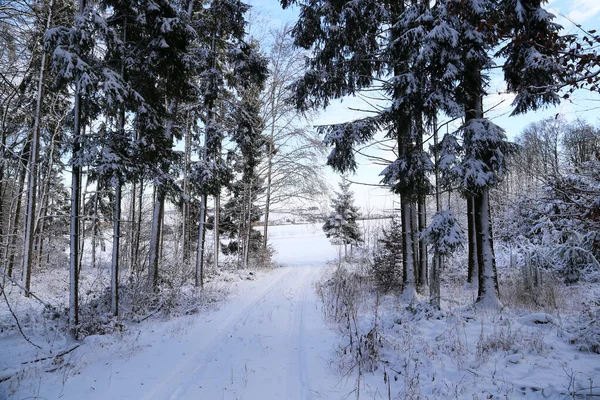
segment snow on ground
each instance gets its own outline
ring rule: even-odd
[[[14,329],[0,334],[0,380],[20,370],[18,374],[0,384],[0,398],[89,399],[113,399],[290,400],[355,398],[358,392],[361,399],[416,398],[442,399],[509,398],[582,398],[598,391],[600,384],[600,359],[599,355],[582,352],[568,342],[562,314],[505,310],[498,314],[476,314],[459,303],[468,304],[472,293],[464,286],[444,287],[445,311],[439,314],[427,309],[406,310],[393,296],[378,298],[367,288],[354,312],[342,315],[349,322],[335,325],[330,318],[324,318],[324,307],[314,287],[335,269],[326,263],[337,256],[338,249],[330,245],[318,224],[270,227],[270,242],[276,250],[275,260],[284,267],[258,274],[254,279],[231,280],[230,299],[216,307],[166,321],[151,318],[120,333],[88,337],[73,351],[45,362],[21,363],[73,348],[76,344],[50,328],[34,311],[40,308],[31,300],[22,300],[16,306],[39,328],[32,331],[31,339],[44,348],[39,350],[26,343]],[[36,283],[42,298],[60,298],[64,278],[49,272]],[[365,225],[365,232],[375,241],[375,223]],[[98,272],[95,280],[106,279]],[[360,347],[362,359],[356,358]]]
[[[46,399],[301,399],[321,398],[340,399],[349,391],[329,365],[337,335],[325,323],[312,283],[319,277],[326,260],[334,257],[337,250],[330,246],[319,226],[274,227],[272,244],[277,251],[276,260],[286,266],[261,275],[258,279],[237,282],[231,299],[217,310],[179,318],[166,322],[146,322],[130,328],[123,334],[86,337],[80,347],[62,357],[61,362],[69,367],[56,369],[43,363],[0,385],[0,396],[18,399],[39,396]],[[16,332],[1,339],[2,359],[0,366],[6,368],[10,362],[32,360],[40,353],[25,343]],[[55,348],[68,348],[73,344],[64,339]],[[7,355],[8,347],[18,350]]]

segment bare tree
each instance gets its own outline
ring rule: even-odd
[[[321,171],[325,149],[321,141],[307,125],[310,115],[302,115],[287,101],[292,95],[289,87],[303,73],[304,61],[304,53],[294,45],[292,39],[289,35],[290,27],[285,26],[280,29],[269,32],[271,44],[267,54],[270,64],[270,75],[263,92],[261,113],[265,123],[266,159],[259,171],[259,176],[264,177],[266,188],[263,200],[265,205],[264,216],[263,247],[267,248],[268,236],[268,228],[271,212],[277,210],[277,206],[286,204],[288,212],[290,202],[295,201],[294,209],[308,208],[327,196],[328,189]]]

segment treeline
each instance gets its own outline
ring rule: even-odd
[[[549,271],[555,273],[567,283],[575,283],[581,280],[597,282],[600,278],[600,127],[582,120],[576,120],[570,123],[558,118],[545,120],[531,124],[515,139],[520,149],[510,164],[510,171],[505,181],[498,188],[495,224],[497,237],[509,245],[519,257],[513,263],[522,270],[524,282],[531,289],[542,285],[542,274]]]
[[[220,253],[236,255],[239,267],[245,267],[254,258],[268,261],[267,223],[261,233],[251,226],[264,215],[265,220],[292,199],[297,207],[308,207],[327,191],[320,169],[321,146],[307,126],[308,121],[284,100],[289,97],[288,86],[302,71],[302,55],[286,35],[287,27],[265,33],[262,43],[248,35],[248,5],[238,0],[193,1],[21,0],[0,4],[0,103],[1,107],[0,184],[0,259],[4,281],[20,285],[25,297],[35,293],[31,275],[42,267],[70,267],[69,327],[77,336],[80,274],[97,265],[96,246],[103,245],[102,233],[112,230],[110,315],[119,315],[119,290],[125,270],[129,281],[145,282],[147,293],[158,293],[174,262],[194,266],[189,278],[202,287],[207,263],[218,267]],[[164,216],[174,210],[177,216],[175,226]],[[214,241],[208,244],[206,231],[210,230]],[[90,266],[84,263],[84,255],[91,254]],[[63,255],[65,247],[69,249],[68,263]]]
[[[539,0],[448,0],[384,1],[366,0],[345,2],[281,0],[283,7],[299,6],[301,16],[292,33],[297,45],[311,51],[307,72],[293,84],[295,105],[301,110],[324,109],[332,100],[348,96],[360,96],[370,107],[370,116],[352,121],[320,127],[326,143],[333,148],[327,163],[341,173],[352,172],[359,168],[355,156],[377,141],[381,131],[389,141],[389,165],[382,171],[383,183],[400,196],[400,222],[394,226],[402,231],[388,237],[389,241],[398,241],[391,266],[402,266],[391,275],[401,275],[403,296],[410,304],[418,291],[429,296],[434,308],[440,305],[440,274],[445,258],[465,240],[468,244],[468,280],[478,286],[477,306],[488,308],[500,308],[491,208],[496,199],[494,190],[506,176],[511,159],[520,147],[508,141],[504,130],[490,119],[483,102],[494,69],[502,73],[507,92],[516,95],[512,104],[514,115],[558,104],[574,90],[583,87],[598,92],[600,60],[597,49],[600,38],[595,32],[582,31],[582,35],[565,34]],[[467,232],[463,233],[452,211],[443,208],[440,195],[446,189],[462,194],[467,210]],[[426,203],[429,196],[435,196],[436,213],[427,224]],[[428,263],[428,248],[433,250],[433,263]]]

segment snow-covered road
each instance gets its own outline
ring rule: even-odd
[[[141,398],[151,400],[178,399],[283,399],[296,400],[328,398],[338,399],[342,397],[335,385],[339,379],[330,371],[327,359],[332,348],[331,342],[335,339],[324,325],[312,284],[322,268],[316,266],[283,267],[262,280],[260,287],[244,292],[203,323],[196,325],[179,338],[175,346],[171,343],[164,343],[158,351],[181,355],[167,363],[157,354],[157,365],[147,365],[144,388]]]
[[[212,400],[240,399],[253,400],[271,400],[342,399],[353,389],[336,372],[331,361],[338,336],[325,323],[320,303],[314,289],[314,283],[321,275],[328,259],[335,257],[336,249],[331,247],[318,226],[274,227],[271,242],[277,251],[276,261],[285,266],[263,274],[256,280],[238,282],[229,300],[214,310],[163,322],[148,322],[120,336],[92,336],[85,339],[83,345],[64,358],[71,367],[29,378],[22,382],[16,394],[18,399],[26,395],[39,395],[47,399],[137,399],[154,400],[177,399]]]

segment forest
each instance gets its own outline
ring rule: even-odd
[[[252,280],[255,271],[278,267],[270,232],[281,221],[319,222],[337,251],[337,268],[315,285],[326,314],[349,328],[351,354],[372,352],[376,328],[363,335],[349,320],[365,286],[384,296],[391,294],[411,312],[433,315],[450,307],[449,288],[460,282],[474,292],[468,306],[480,313],[499,313],[507,307],[546,311],[556,303],[557,288],[585,287],[581,330],[570,339],[580,350],[600,354],[600,308],[595,291],[600,280],[600,122],[560,117],[535,121],[511,140],[485,105],[492,79],[501,79],[515,117],[563,104],[578,92],[600,93],[600,35],[579,25],[565,31],[542,0],[282,0],[275,6],[298,11],[294,25],[259,24],[250,5],[240,0],[0,0],[0,267],[3,308],[2,331],[17,332],[30,343],[26,318],[10,306],[22,297],[38,305],[39,318],[55,321],[56,328],[77,341],[96,334],[112,334],[157,315],[185,315],[217,299],[209,285],[233,270]],[[349,182],[366,162],[383,166],[378,184],[394,194],[398,207],[388,212],[389,222],[371,231],[357,223],[362,211],[354,205]],[[359,97],[366,106],[353,119],[315,126],[315,117],[336,101]],[[326,166],[342,176],[339,193],[332,197]],[[47,292],[51,280],[64,278],[66,287]]]
[[[214,2],[78,2],[57,0],[3,2],[0,11],[2,34],[2,161],[0,172],[0,232],[3,281],[18,285],[26,296],[34,295],[30,280],[35,271],[69,265],[70,282],[69,325],[77,336],[80,273],[98,266],[96,248],[111,243],[110,314],[119,315],[119,286],[127,281],[146,286],[149,293],[157,293],[165,280],[163,272],[171,261],[192,270],[186,272],[197,287],[203,285],[204,265],[219,265],[219,254],[236,254],[239,268],[249,263],[269,263],[268,232],[270,214],[284,208],[306,217],[328,190],[318,165],[324,147],[309,128],[308,119],[285,102],[292,80],[301,72],[302,60],[283,27],[265,32],[264,46],[247,34],[247,5],[241,2],[218,1]],[[251,229],[262,216],[264,230]],[[207,229],[211,231],[212,242],[205,241]],[[221,244],[220,235],[228,236]]]

